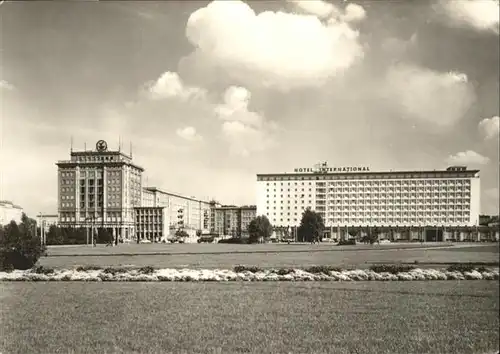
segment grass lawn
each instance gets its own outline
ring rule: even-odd
[[[498,245],[480,244],[466,247],[460,246],[448,248],[440,248],[428,249],[433,245],[426,244],[424,249],[421,245],[377,245],[369,246],[363,245],[353,246],[315,245],[227,245],[197,244],[185,245],[171,244],[163,245],[121,245],[117,247],[106,247],[102,246],[94,248],[85,246],[57,247],[49,247],[49,257],[42,257],[39,262],[42,266],[53,267],[71,267],[80,265],[117,266],[129,265],[138,266],[149,266],[165,268],[227,268],[231,269],[238,264],[266,267],[303,267],[313,265],[334,265],[348,268],[355,267],[364,268],[374,263],[400,263],[417,261],[421,264],[456,262],[483,262],[498,263]],[[407,247],[411,248],[398,249],[395,247]]]
[[[325,282],[301,283],[0,283],[0,352],[4,354],[16,353],[300,353],[483,353],[498,350],[499,334],[499,290],[497,281],[435,282],[424,282],[330,283]]]
[[[451,243],[403,243],[377,244],[371,245],[359,244],[355,246],[338,246],[332,243],[308,244],[301,243],[291,244],[254,244],[250,245],[228,244],[168,244],[121,244],[117,247],[108,247],[99,244],[96,248],[85,245],[48,246],[48,252],[50,256],[69,256],[92,255],[145,254],[176,254],[183,255],[204,253],[202,254],[248,253],[301,252],[320,252],[347,251],[372,250],[377,249],[383,250],[402,249],[441,248],[450,247]],[[458,245],[462,247],[465,245]]]
[[[457,248],[453,247],[447,248],[440,248],[432,249],[432,251],[436,250],[445,251],[450,251],[457,252],[455,251],[466,252],[471,252],[475,253],[480,252],[497,253],[498,254],[500,250],[498,242],[497,244],[493,244],[483,243],[485,244],[480,244],[473,246],[468,246],[466,245],[462,247]]]

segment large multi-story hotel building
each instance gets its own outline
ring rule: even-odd
[[[57,162],[58,170],[58,224],[63,227],[82,227],[103,228],[123,239],[134,238],[134,207],[140,206],[142,189],[142,173],[144,169],[132,162],[132,154],[128,155],[120,151],[109,151],[105,141],[101,140],[97,142],[95,150],[71,151],[69,160]]]
[[[450,167],[445,170],[372,172],[367,167],[343,168],[331,168],[324,163],[312,168],[297,168],[294,173],[257,174],[257,214],[267,216],[273,226],[288,228],[300,225],[302,213],[308,207],[322,215],[326,227],[375,227],[379,226],[394,227],[428,226],[435,227],[473,226],[478,225],[480,201],[480,179],[478,170],[469,170],[465,167]]]

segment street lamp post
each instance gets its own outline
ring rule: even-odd
[[[88,221],[91,221],[90,227],[91,235],[91,244],[93,248],[94,242],[94,216],[89,216],[91,217],[87,217],[84,219],[85,223],[87,246],[89,243],[89,232]]]
[[[92,244],[93,246],[91,247],[94,247],[95,243],[95,234],[94,236],[95,230],[95,215],[92,215],[92,223],[91,221],[92,229],[91,235],[92,239]]]
[[[89,231],[88,222],[90,219],[90,217],[86,217],[84,220],[85,224],[86,236],[86,244],[89,245]]]
[[[43,216],[41,212],[40,211],[38,215],[39,219],[39,225],[35,227],[35,236],[37,236],[37,229],[39,226],[40,230],[40,241],[42,246],[44,245],[45,241],[45,235],[43,221]]]
[[[40,230],[40,239],[41,245],[43,245],[43,241],[41,231],[41,212],[39,212],[38,217],[37,227],[35,229],[35,236],[39,236],[37,234],[37,229],[39,226]]]

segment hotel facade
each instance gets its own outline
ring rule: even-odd
[[[470,170],[462,166],[449,167],[445,170],[372,172],[366,167],[328,167],[325,162],[312,168],[297,168],[293,173],[257,174],[257,214],[267,216],[274,227],[289,229],[299,226],[302,214],[306,208],[310,208],[321,215],[327,228],[332,230],[353,227],[404,227],[472,227],[478,225],[480,201],[480,183],[479,170]]]
[[[107,143],[99,139],[94,150],[75,151],[71,149],[70,160],[59,161],[55,164],[58,166],[58,224],[62,227],[82,227],[94,229],[105,229],[116,237],[127,239],[133,238],[135,234],[135,215],[134,208],[141,206],[142,190],[142,174],[144,169],[132,162],[132,154],[128,155],[120,151],[108,151]]]

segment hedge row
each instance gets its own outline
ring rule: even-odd
[[[415,266],[398,264],[381,264],[379,265],[373,265],[369,267],[369,270],[376,273],[389,273],[393,274],[404,273],[417,269]],[[471,263],[465,263],[463,264],[455,264],[446,268],[447,271],[452,272],[470,272],[475,270],[481,272],[488,271],[488,268],[482,265],[478,265]],[[316,274],[328,274],[333,271],[340,272],[347,270],[339,267],[331,266],[325,265],[327,266],[312,266],[304,269],[306,272]],[[254,273],[267,271],[266,269],[255,266],[247,266],[239,265],[233,268],[236,273],[240,272],[247,271]],[[293,269],[282,268],[278,270],[279,273],[286,274],[293,272]]]
[[[284,268],[263,270],[256,267],[237,266],[234,270],[211,270],[173,269],[154,269],[150,267],[143,267],[138,269],[128,268],[114,268],[80,267],[75,269],[63,270],[38,267],[25,271],[0,272],[0,281],[385,281],[444,280],[499,280],[499,269],[473,269],[463,272],[455,270],[420,269],[411,269],[407,268],[401,271],[389,266],[365,270],[343,270],[332,267],[311,267],[307,269],[288,269]]]

